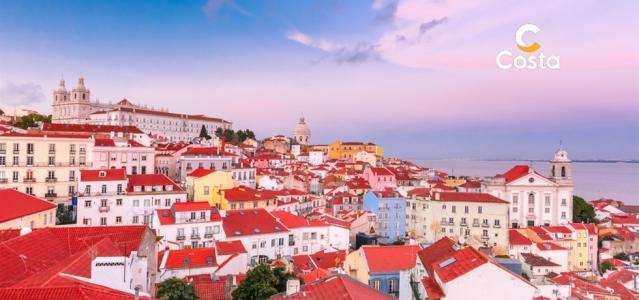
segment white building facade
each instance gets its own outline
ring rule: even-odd
[[[565,150],[559,148],[551,162],[551,176],[547,177],[537,172],[533,167],[525,165],[517,165],[505,173],[482,181],[482,191],[510,202],[510,226],[514,228],[521,227],[545,225],[553,226],[566,224],[572,221],[572,202],[574,186],[572,176],[572,165]]]

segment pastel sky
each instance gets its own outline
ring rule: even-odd
[[[232,120],[235,128],[252,128],[260,138],[275,134],[290,134],[301,114],[306,117],[316,143],[327,143],[336,139],[369,141],[381,144],[387,154],[412,159],[467,158],[549,159],[561,139],[573,158],[639,159],[639,1],[450,1],[446,0],[312,1],[242,0],[161,1],[3,1],[0,5],[0,106],[6,110],[29,107],[49,114],[51,93],[62,76],[71,87],[82,73],[94,98],[112,102],[127,97],[130,101],[185,113],[200,113]],[[500,70],[495,63],[496,54],[504,49],[520,55],[514,40],[515,30],[526,23],[536,24],[542,31],[525,35],[525,40],[542,44],[541,53],[560,56],[561,70]]]

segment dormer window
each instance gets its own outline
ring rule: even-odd
[[[173,191],[173,186],[171,185],[166,185],[165,188],[166,191]]]
[[[141,192],[142,190],[142,186],[134,186],[134,191],[137,192]]]

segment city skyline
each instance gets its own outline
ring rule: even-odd
[[[351,2],[325,1],[286,3],[275,1],[257,2],[220,0],[183,3],[143,2],[108,5],[104,2],[9,2],[0,14],[0,40],[12,42],[0,44],[0,104],[4,108],[32,108],[50,114],[51,94],[61,76],[71,88],[82,74],[94,97],[106,102],[127,98],[133,102],[185,113],[200,113],[232,120],[235,129],[252,128],[261,138],[276,134],[290,135],[299,117],[304,115],[313,133],[313,143],[328,143],[336,139],[370,141],[383,145],[389,155],[415,159],[464,158],[507,158],[548,159],[562,139],[574,159],[638,159],[639,147],[639,125],[634,118],[639,111],[639,48],[636,39],[629,39],[637,22],[633,15],[638,3],[562,2],[560,6],[540,7],[533,2],[515,6],[509,2],[455,5],[441,2],[395,1]],[[536,23],[542,30],[534,36],[548,53],[561,55],[561,70],[499,70],[495,64],[495,54],[504,49],[515,49],[514,32],[523,24]]]

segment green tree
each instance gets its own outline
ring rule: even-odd
[[[223,135],[224,139],[228,142],[232,142],[234,140],[235,136],[235,132],[231,129],[225,129],[223,133]]]
[[[199,137],[207,139],[210,139],[211,137],[208,133],[206,127],[203,125],[202,125]]]
[[[530,281],[530,280],[529,276],[525,273],[522,272],[521,276],[525,279],[529,281]]]
[[[218,127],[215,132],[215,135],[218,137],[222,137],[224,132],[224,129],[220,127]]]
[[[599,270],[602,275],[607,271],[610,270],[616,270],[616,269],[612,263],[606,261],[601,264],[600,265]]]
[[[614,258],[625,261],[629,261],[629,256],[625,253],[621,252],[623,253],[619,253],[615,255],[614,254]]]
[[[171,277],[161,282],[158,286],[158,293],[157,298],[163,300],[194,300],[199,299],[192,284],[186,282],[181,279],[175,277]]]
[[[277,283],[276,288],[278,292],[282,292],[286,291],[286,285],[288,280],[291,279],[296,279],[300,281],[300,284],[303,284],[303,280],[301,278],[297,278],[297,276],[292,272],[288,272],[283,268],[279,267],[272,270],[274,274],[277,279]]]
[[[248,129],[246,129],[246,135],[248,139],[255,139],[255,135],[254,132]]]
[[[269,265],[261,264],[247,272],[247,276],[232,293],[233,299],[266,299],[278,292],[276,287],[278,283],[278,279],[273,272]]]
[[[582,198],[578,196],[573,196],[573,222],[578,223],[589,223],[596,222],[595,214],[593,207]]]
[[[246,132],[242,130],[238,130],[236,134],[237,136],[237,138],[239,142],[243,142],[247,137]]]
[[[67,205],[63,204],[58,204],[56,211],[56,219],[57,225],[72,224],[76,223],[75,222],[72,212]]]

